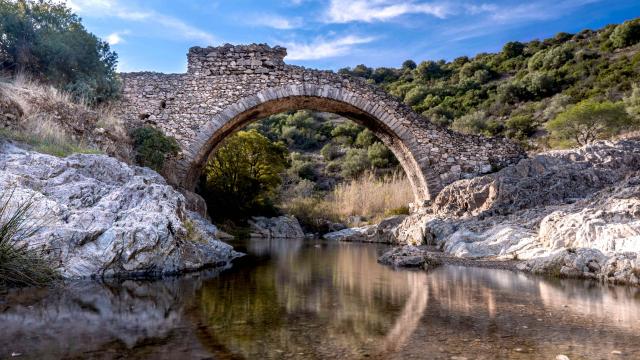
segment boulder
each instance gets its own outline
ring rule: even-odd
[[[0,146],[0,188],[12,208],[28,201],[34,203],[29,215],[35,223],[42,225],[37,233],[27,240],[29,246],[43,248],[66,278],[154,276],[190,271],[212,266],[227,266],[233,258],[240,255],[229,246],[215,238],[217,228],[198,214],[187,210],[184,196],[167,184],[162,177],[150,169],[128,165],[105,155],[78,154],[63,158],[33,152],[5,143]]]
[[[249,222],[252,237],[273,238],[303,238],[305,235],[298,221],[294,216],[287,215],[285,216],[273,217],[269,218],[265,217],[253,217]]]
[[[357,242],[391,243],[394,243],[396,239],[396,228],[404,221],[407,216],[405,215],[399,215],[386,218],[379,223],[378,224],[352,228],[348,228],[337,231],[327,233],[323,235],[323,239],[334,241]]]
[[[387,251],[377,259],[379,263],[395,267],[400,267],[415,268],[420,267],[426,270],[429,270],[438,266],[441,265],[441,260],[429,253],[425,250],[415,246],[407,245],[408,246],[395,247]]]

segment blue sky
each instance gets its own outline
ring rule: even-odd
[[[524,41],[551,36],[560,31],[573,33],[586,28],[596,29],[610,23],[618,23],[640,16],[640,0],[538,0],[526,1],[504,0],[470,1],[453,0],[415,1],[382,0],[70,0],[66,3],[82,17],[88,30],[108,41],[119,54],[121,71],[139,71],[184,72],[186,68],[186,52],[190,46],[255,43],[286,46],[288,50],[287,63],[322,69],[336,69],[363,63],[369,66],[399,66],[404,60],[451,59],[463,55],[472,56],[480,52],[497,52],[505,42],[513,40]]]

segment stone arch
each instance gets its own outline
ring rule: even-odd
[[[186,174],[179,180],[180,186],[189,190],[193,190],[208,157],[225,138],[253,121],[286,111],[307,109],[338,114],[370,129],[394,154],[403,168],[410,182],[416,201],[429,200],[439,192],[441,184],[437,174],[428,170],[429,160],[412,132],[407,129],[384,104],[373,104],[365,100],[359,95],[344,88],[306,83],[298,85],[291,85],[269,88],[243,98],[215,114],[205,125],[200,128],[198,136],[185,151],[186,155],[178,165]]]

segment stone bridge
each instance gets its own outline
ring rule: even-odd
[[[170,183],[188,190],[193,190],[209,155],[223,139],[253,121],[284,111],[304,109],[334,113],[350,119],[368,128],[376,134],[396,156],[408,177],[417,200],[428,200],[434,197],[442,187],[456,180],[485,173],[514,162],[523,156],[522,148],[504,139],[459,134],[435,125],[378,87],[361,79],[326,71],[313,70],[285,64],[286,48],[263,45],[232,46],[228,44],[220,47],[190,48],[188,55],[188,70],[186,74],[168,74],[145,72],[121,74],[123,82],[123,96],[117,110],[128,125],[151,124],[177,139],[182,150],[178,157],[167,162],[163,172]]]

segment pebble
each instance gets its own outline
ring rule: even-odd
[[[555,357],[556,360],[569,360],[571,359],[567,356],[562,354],[560,354]]]
[[[612,353],[610,354],[615,355],[622,355],[622,352],[617,350],[614,350],[610,352]]]

